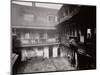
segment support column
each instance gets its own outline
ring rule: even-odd
[[[57,57],[58,55],[58,48],[59,47],[55,46],[53,48],[53,57]]]
[[[77,30],[75,30],[75,37],[77,37]]]
[[[75,53],[75,66],[77,69],[78,65],[78,59],[76,51]]]
[[[42,57],[46,58],[49,58],[49,48],[48,47],[44,47],[44,56]]]
[[[60,50],[60,57],[63,57],[64,55],[62,48]]]

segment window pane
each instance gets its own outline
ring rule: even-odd
[[[57,17],[53,15],[49,15],[48,17],[48,21],[51,22],[57,22]]]

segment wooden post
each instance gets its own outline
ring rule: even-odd
[[[53,57],[57,57],[58,55],[58,48],[59,47],[55,46],[53,48]]]
[[[75,53],[75,65],[76,69],[78,65],[78,59],[76,51]]]
[[[48,47],[44,47],[44,58],[49,58],[49,48]]]

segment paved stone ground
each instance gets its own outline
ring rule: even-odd
[[[68,62],[67,58],[62,57],[59,57],[55,58],[46,59],[40,58],[33,58],[25,62],[23,62],[19,65],[17,69],[17,73],[24,73],[37,72],[41,72],[54,71],[60,71],[64,70],[62,71],[67,70],[75,70],[75,68],[71,66],[72,65]]]

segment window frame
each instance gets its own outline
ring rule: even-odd
[[[49,15],[47,16],[47,20],[48,22],[58,22],[58,17],[56,15]],[[49,19],[50,17],[54,17],[54,20],[50,21],[50,19]],[[55,21],[54,21],[55,20]]]

